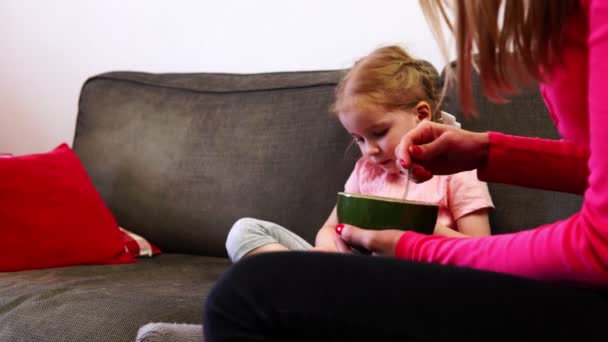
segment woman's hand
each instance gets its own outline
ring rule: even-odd
[[[395,150],[395,154],[404,168],[411,168],[412,172],[411,177],[416,182],[423,182],[429,179],[434,175],[446,175],[479,168],[486,163],[489,149],[489,138],[487,133],[477,133],[464,130],[453,126],[440,124],[428,121],[424,121],[404,136]]]
[[[344,253],[352,253],[352,249],[348,245],[355,245],[360,246],[370,251],[375,255],[394,256],[396,245],[404,232],[399,230],[370,230],[358,228],[350,225],[339,225],[336,229],[339,235],[336,238],[336,246],[339,252]]]

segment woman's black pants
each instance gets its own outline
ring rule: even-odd
[[[553,284],[508,275],[465,268],[407,261],[392,258],[312,252],[278,252],[247,257],[231,266],[215,284],[206,301],[204,309],[204,333],[206,342],[233,341],[519,341],[608,341],[608,295],[602,290]]]

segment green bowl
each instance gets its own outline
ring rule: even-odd
[[[387,229],[391,229],[410,230],[426,234],[432,234],[435,228],[438,212],[438,205],[430,203],[413,201],[408,201],[384,197],[372,196],[342,192],[339,191],[337,201],[337,214],[339,223],[343,223],[353,225],[361,228],[378,230]]]

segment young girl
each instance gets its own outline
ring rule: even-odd
[[[453,117],[439,110],[439,77],[433,66],[423,61],[414,59],[398,46],[387,46],[376,50],[356,63],[336,88],[336,100],[332,109],[337,115],[344,128],[352,135],[362,154],[345,186],[346,192],[397,198],[402,198],[409,178],[398,169],[395,149],[404,135],[423,121],[454,122]],[[437,176],[427,182],[419,184],[412,182],[408,186],[407,199],[439,204],[439,210],[435,234],[458,237],[490,235],[488,211],[493,206],[486,183],[479,181],[474,170],[447,176]],[[263,252],[293,250],[337,251],[335,241],[338,222],[335,207],[318,233],[314,247],[297,235],[274,223],[250,218],[241,219],[234,224],[227,238],[226,247],[232,261],[236,261],[245,256]]]

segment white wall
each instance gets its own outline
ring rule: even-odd
[[[216,0],[0,0],[0,152],[19,154],[46,152],[62,142],[72,143],[80,88],[88,77],[105,71],[130,70],[153,72],[225,72],[244,73],[345,68],[351,65],[355,59],[381,45],[394,43],[403,44],[412,54],[430,61],[439,69],[444,63],[420,10],[417,0]]]

